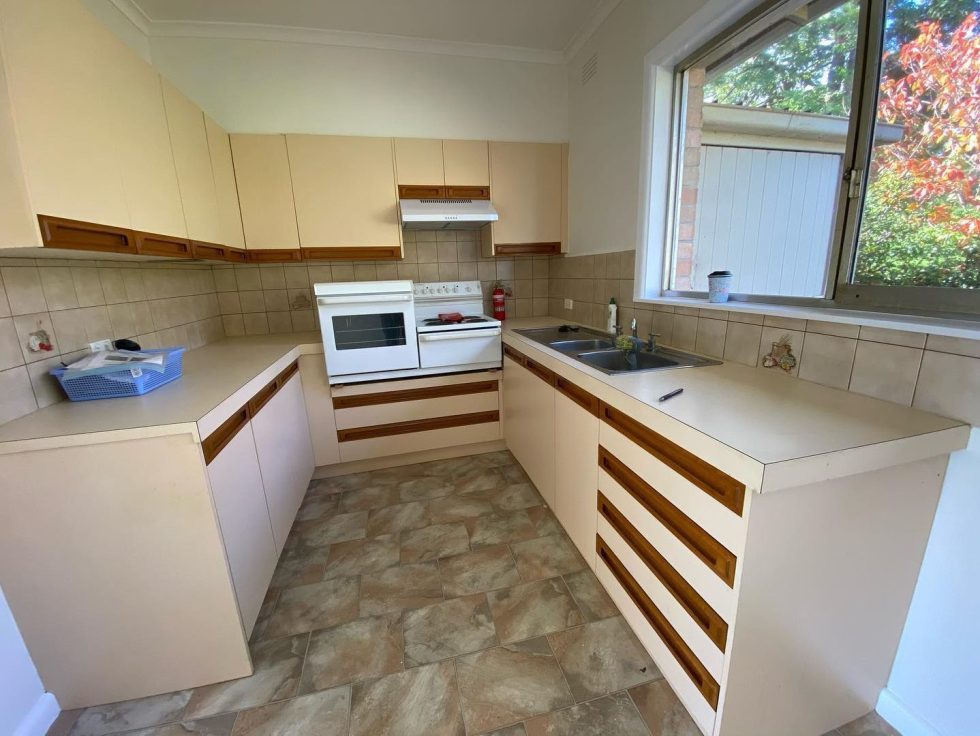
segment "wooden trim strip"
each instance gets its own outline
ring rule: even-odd
[[[478,424],[495,422],[499,421],[499,410],[417,420],[413,420],[358,428],[346,429],[337,431],[339,442],[345,442],[405,434]]]
[[[252,396],[248,402],[249,414],[254,418],[260,411],[278,391],[280,387],[278,375]]]
[[[225,260],[231,262],[243,263],[247,262],[247,251],[229,246],[230,247],[225,247]]]
[[[38,214],[38,221],[43,247],[51,248],[125,254],[137,254],[137,247],[135,233],[128,229],[61,218]]]
[[[299,372],[298,360],[295,360],[281,372],[277,380],[278,380],[281,388],[285,386],[292,377],[294,375]]]
[[[727,643],[728,625],[684,578],[600,491],[598,497],[598,510],[678,602],[718,648],[721,652],[725,652]]]
[[[562,394],[580,406],[594,416],[599,416],[599,408],[600,400],[589,392],[575,384],[569,380],[555,373],[555,387]]]
[[[300,249],[303,260],[342,260],[346,261],[363,260],[398,260],[403,258],[400,246],[326,246],[324,247],[304,247]]]
[[[201,442],[206,465],[210,465],[220,452],[250,420],[250,413],[248,405],[244,405]]]
[[[650,625],[673,655],[713,710],[717,711],[720,692],[719,686],[710,673],[637,582],[600,536],[596,536],[596,548],[597,554],[643,614]]]
[[[487,200],[491,199],[490,189],[489,186],[449,185],[446,188],[446,198],[453,198],[477,200]]]
[[[603,402],[600,409],[600,418],[662,462],[739,516],[743,515],[744,505],[745,485],[709,464],[690,452],[643,425],[623,412]]]
[[[251,249],[246,251],[246,258],[248,263],[265,263],[296,262],[300,261],[304,258],[299,248],[295,249]]]
[[[599,467],[605,471],[636,500],[730,587],[734,587],[736,557],[726,548],[601,445],[598,452]]]
[[[479,393],[494,392],[499,391],[499,382],[495,380],[455,384],[357,395],[333,397],[332,402],[334,410],[387,404],[475,394]]]
[[[534,360],[525,356],[524,366],[527,370],[550,386],[554,386],[556,374],[548,368]]]
[[[542,242],[540,243],[522,243],[494,244],[494,256],[529,255],[556,255],[561,253],[561,242]]]
[[[527,359],[524,355],[506,343],[503,346],[503,351],[504,355],[510,358],[520,365],[525,367]]]
[[[209,260],[227,260],[227,249],[223,246],[216,244],[198,241],[191,241],[191,251],[194,258]]]
[[[136,231],[136,240],[137,252],[142,255],[176,258],[193,258],[191,244],[187,239]]]
[[[399,199],[446,199],[447,189],[444,185],[399,185],[398,188]]]

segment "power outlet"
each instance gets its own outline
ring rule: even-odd
[[[96,352],[111,351],[113,348],[112,340],[106,339],[89,343],[90,352],[94,353]]]
[[[569,310],[573,309],[573,304],[574,304],[572,299],[567,298],[565,299],[564,300],[564,308],[565,310]]]

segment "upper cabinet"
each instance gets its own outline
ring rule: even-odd
[[[443,197],[488,198],[490,181],[488,146],[486,141],[395,138],[397,180],[402,198]]]
[[[450,186],[491,186],[490,175],[488,145],[487,141],[477,140],[443,140],[442,144],[444,167],[445,183]]]
[[[296,214],[285,137],[280,135],[244,135],[232,134],[231,142],[246,248],[251,250],[299,249]]]
[[[484,251],[489,255],[504,255],[560,252],[562,248],[563,222],[564,161],[565,149],[563,144],[490,142],[491,189],[494,204],[500,218],[492,227],[492,241],[484,236]]]
[[[393,140],[385,138],[309,135],[287,135],[287,142],[300,244],[312,257],[391,258],[401,257],[401,228],[397,205],[398,196],[395,176]]]
[[[219,226],[221,234],[220,243],[237,248],[245,248],[245,243],[241,212],[234,168],[230,138],[227,132],[209,117],[205,115],[205,125],[214,181],[218,211]]]
[[[447,183],[445,178],[443,158],[443,142],[438,139],[396,138],[394,142],[397,170],[397,184],[402,185],[443,185]]]

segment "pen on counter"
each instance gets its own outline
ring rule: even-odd
[[[682,393],[685,390],[682,388],[678,388],[658,398],[658,402],[664,402]]]

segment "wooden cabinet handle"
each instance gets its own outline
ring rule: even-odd
[[[206,465],[210,465],[224,447],[228,445],[237,434],[248,422],[250,418],[249,408],[246,404],[238,410],[206,438],[202,442],[202,451],[204,455]]]
[[[504,343],[503,350],[504,355],[510,358],[521,366],[526,366],[526,359],[524,355],[515,349]]]
[[[554,386],[555,380],[555,375],[551,370],[529,358],[525,358],[525,367],[533,374],[549,385]]]
[[[587,391],[562,376],[555,374],[555,386],[557,390],[565,396],[573,401],[594,416],[599,416],[599,407],[600,403],[599,399]]]

